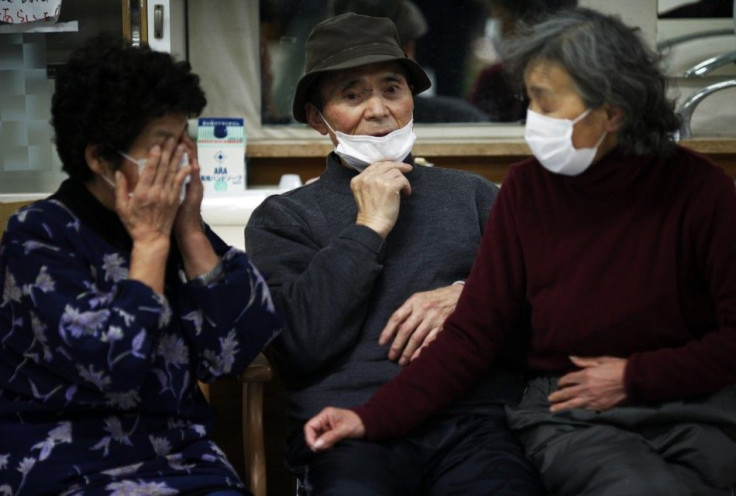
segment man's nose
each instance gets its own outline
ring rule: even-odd
[[[370,118],[374,119],[378,118],[382,118],[388,115],[388,105],[386,100],[380,95],[375,94],[370,97],[366,103],[366,118]]]

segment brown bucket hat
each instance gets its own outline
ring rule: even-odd
[[[312,31],[306,41],[305,74],[300,80],[297,86],[292,109],[294,118],[300,122],[307,123],[306,113],[304,108],[311,86],[320,75],[327,72],[352,68],[378,62],[396,61],[404,65],[407,71],[413,94],[417,94],[431,87],[430,80],[422,68],[415,62],[407,57],[401,48],[396,28],[390,19],[346,13],[328,19],[318,24]]]

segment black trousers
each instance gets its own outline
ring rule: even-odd
[[[547,397],[557,386],[557,378],[539,378],[530,382],[519,406],[508,411],[508,422],[524,444],[527,456],[538,469],[547,488],[557,496],[731,496],[736,482],[736,386],[730,386],[715,394],[693,400],[647,405],[620,406],[604,412],[577,409],[551,414]]]
[[[525,458],[520,443],[507,427],[504,411],[500,408],[492,415],[467,414],[438,417],[428,421],[401,439],[384,442],[371,442],[355,440],[342,441],[328,452],[314,455],[306,447],[302,436],[292,440],[287,457],[288,464],[303,481],[308,494],[316,496],[335,495],[344,496],[393,495],[400,496],[423,495],[449,496],[453,495],[534,496],[545,494],[537,474]]]

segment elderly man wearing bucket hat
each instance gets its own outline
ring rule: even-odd
[[[453,311],[462,288],[461,282],[470,271],[497,188],[485,179],[466,172],[415,165],[411,153],[415,137],[412,128],[413,95],[431,86],[425,72],[402,52],[396,30],[391,20],[348,13],[327,20],[315,26],[306,43],[306,73],[299,82],[293,106],[294,117],[332,140],[336,150],[327,157],[325,171],[317,181],[284,194],[267,198],[251,217],[245,232],[248,253],[267,279],[276,305],[286,318],[286,328],[274,345],[275,362],[285,384],[293,430],[287,446],[287,464],[303,480],[309,494],[369,495],[456,494],[532,495],[543,493],[536,474],[527,463],[518,442],[506,427],[503,406],[519,399],[523,375],[510,359],[496,368],[466,396],[404,438],[388,443],[348,441],[325,453],[313,454],[305,445],[301,426],[326,405],[352,406],[363,403],[381,385],[395,376],[440,330],[445,317]]]

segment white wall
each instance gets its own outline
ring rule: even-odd
[[[623,22],[631,26],[637,26],[641,29],[643,37],[653,47],[655,46],[657,29],[657,0],[579,0],[579,5],[585,7],[595,9],[608,14],[616,14],[620,16]]]

